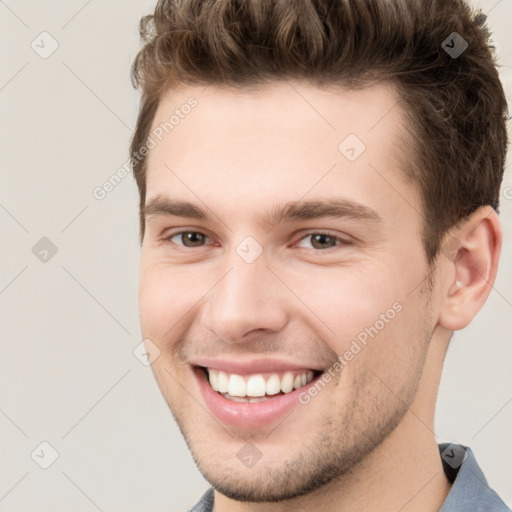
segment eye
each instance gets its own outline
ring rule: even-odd
[[[350,242],[332,234],[319,232],[310,233],[301,238],[297,244],[299,247],[310,248],[317,250],[326,250],[341,245],[350,245]],[[210,238],[206,235],[204,233],[192,231],[181,231],[183,232],[176,233],[166,238],[168,240],[177,245],[189,248],[201,247],[211,242]]]
[[[206,242],[210,240],[208,236],[204,234],[199,232],[188,231],[184,231],[172,235],[166,239],[176,244],[190,248],[204,246]]]
[[[338,245],[348,245],[351,243],[337,236],[328,233],[316,232],[314,233],[310,233],[300,239],[297,245],[300,247],[311,248],[319,250],[323,250],[332,248]]]

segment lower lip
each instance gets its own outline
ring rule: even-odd
[[[211,387],[203,370],[199,367],[195,367],[194,372],[204,399],[209,409],[218,420],[224,424],[244,428],[250,428],[261,427],[270,424],[279,420],[286,416],[297,405],[302,405],[298,400],[300,393],[312,386],[321,375],[318,376],[305,386],[291,392],[277,396],[261,402],[251,403],[243,403],[230,400],[222,396]]]

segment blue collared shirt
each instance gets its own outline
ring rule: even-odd
[[[445,473],[452,486],[450,491],[442,507],[439,512],[512,512],[489,486],[486,479],[477,462],[471,449],[457,444],[440,444],[439,448]],[[209,488],[195,506],[189,509],[188,512],[213,512],[214,495],[213,488]]]

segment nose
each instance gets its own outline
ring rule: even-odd
[[[266,259],[263,254],[255,262],[247,263],[236,254],[230,260],[226,268],[229,270],[208,295],[204,303],[201,317],[203,326],[214,333],[218,337],[224,341],[232,343],[242,342],[252,337],[257,331],[259,335],[280,332],[288,322],[287,298],[282,285],[267,265]]]

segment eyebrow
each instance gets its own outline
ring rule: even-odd
[[[278,224],[295,221],[313,220],[324,218],[341,218],[345,217],[358,220],[362,220],[377,224],[382,223],[382,217],[374,210],[364,205],[342,198],[333,198],[324,200],[290,202],[283,205],[276,205],[268,212],[260,217],[259,222],[269,229]],[[165,215],[183,217],[199,220],[208,220],[212,217],[202,208],[187,201],[175,200],[158,194],[146,204],[143,211],[145,216],[160,215]]]

